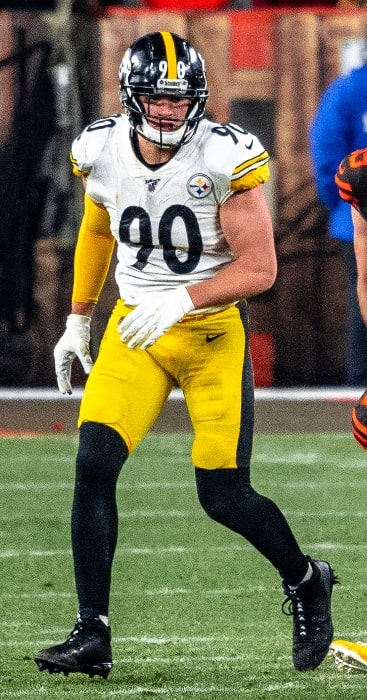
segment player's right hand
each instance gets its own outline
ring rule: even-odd
[[[62,394],[72,394],[71,379],[71,368],[75,357],[78,357],[86,374],[90,373],[93,363],[90,353],[90,318],[77,314],[71,314],[67,317],[66,330],[54,348],[54,355],[56,376],[59,390]]]

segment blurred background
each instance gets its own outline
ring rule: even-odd
[[[279,267],[278,278],[271,291],[250,301],[255,386],[338,386],[344,383],[346,303],[346,280],[337,241],[327,235],[328,214],[316,195],[309,152],[308,131],[320,96],[332,79],[360,64],[367,30],[367,11],[361,2],[345,1],[319,4],[207,0],[171,2],[162,0],[111,3],[94,0],[0,0],[0,387],[55,387],[52,350],[63,329],[70,302],[73,254],[82,208],[81,182],[72,176],[68,157],[72,140],[90,121],[121,110],[118,98],[118,67],[124,50],[140,35],[165,28],[187,37],[205,57],[210,91],[208,111],[211,118],[222,123],[232,121],[257,134],[270,153],[272,176],[265,190],[273,216]],[[117,292],[110,274],[96,312],[93,333],[94,354]],[[74,382],[82,384],[84,379],[80,374]]]

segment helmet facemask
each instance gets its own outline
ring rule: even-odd
[[[150,116],[149,111],[149,102],[146,110],[139,95],[134,94],[129,101],[121,94],[121,100],[130,122],[135,130],[146,139],[162,148],[179,147],[184,144],[189,142],[194,134],[205,109],[205,105],[200,105],[200,99],[194,98],[189,98],[189,103],[186,114],[184,118]],[[169,129],[165,128],[164,123],[169,121],[171,123],[177,122],[177,129]],[[163,93],[160,95],[148,96],[148,100],[155,97],[164,97],[168,99],[172,99],[172,95],[168,93]],[[154,120],[154,124],[150,123]]]

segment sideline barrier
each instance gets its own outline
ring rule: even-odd
[[[363,387],[349,388],[345,387],[327,388],[283,388],[285,389],[265,388],[255,389],[255,433],[351,432],[351,407],[364,391]],[[21,432],[46,434],[75,433],[79,404],[83,389],[77,387],[71,397],[62,396],[56,389],[44,388],[0,389],[0,438]],[[181,391],[176,389],[171,394],[153,429],[156,432],[191,432],[191,425]]]

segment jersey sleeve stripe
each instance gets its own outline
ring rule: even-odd
[[[248,190],[257,187],[257,186],[265,183],[269,179],[270,175],[269,166],[267,162],[266,164],[259,166],[248,172],[239,179],[231,179],[231,191],[237,191]]]
[[[88,175],[90,169],[81,170],[78,165],[78,161],[73,157],[72,153],[70,153],[69,157],[72,164],[72,170],[73,174],[80,177],[80,176],[84,176]]]
[[[233,171],[231,179],[234,180],[242,178],[245,175],[253,170],[266,164],[269,160],[269,155],[266,150],[257,156],[246,161],[237,166]]]

